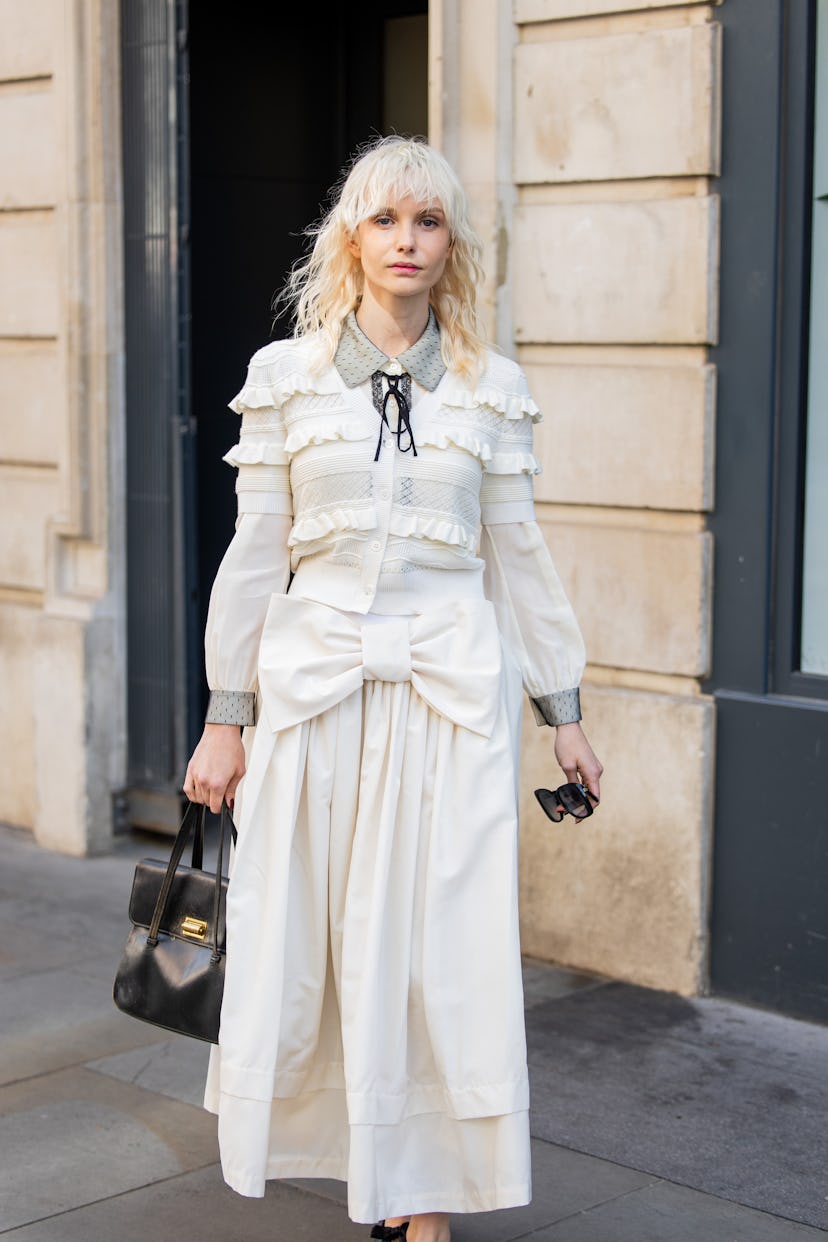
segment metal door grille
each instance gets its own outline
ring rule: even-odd
[[[186,5],[180,0],[124,0],[121,5],[124,180],[127,467],[129,821],[164,828],[176,823],[188,741],[188,627],[192,610],[190,538],[188,468],[192,452],[190,428],[187,238],[187,220],[183,218],[181,188],[186,186]]]

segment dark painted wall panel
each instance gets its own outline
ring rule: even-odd
[[[143,0],[122,5],[122,51],[124,178],[124,219],[127,446],[128,684],[129,777],[130,785],[161,788],[176,780],[180,761],[180,680],[177,673],[180,644],[172,589],[176,563],[174,448],[177,414],[176,320],[175,207],[175,164],[170,111],[170,11],[167,0]]]
[[[716,991],[795,1014],[828,1022],[828,706],[721,695],[718,699],[718,750],[712,940],[712,973]]]
[[[710,683],[761,694],[767,687],[770,605],[771,538],[774,422],[779,147],[781,70],[781,6],[778,0],[755,0],[750,5],[736,1],[716,11],[723,24],[723,93],[722,174],[714,188],[721,197],[720,345],[710,353],[717,369],[716,507],[710,523],[715,536],[713,672]]]
[[[720,342],[711,355],[718,368],[716,497],[713,672],[707,688],[716,694],[717,736],[711,975],[712,990],[795,1014],[828,1020],[828,688],[796,673],[798,610],[804,374],[800,365],[808,328],[801,315],[806,294],[807,215],[814,4],[809,0],[730,0],[716,12],[723,26],[723,155],[718,191],[722,198]]]

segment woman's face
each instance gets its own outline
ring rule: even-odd
[[[383,294],[404,298],[427,295],[442,275],[452,247],[448,226],[440,205],[429,206],[407,195],[358,225],[356,237],[348,241],[350,252],[360,260],[366,283],[377,297]]]

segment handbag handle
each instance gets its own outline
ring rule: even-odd
[[[193,840],[193,845],[191,855],[191,867],[198,870],[202,870],[203,864],[204,834],[206,814],[199,815]],[[236,839],[236,830],[231,818],[231,825],[234,844]]]
[[[204,833],[206,816],[206,807],[202,807],[201,812],[198,816],[193,839],[190,864],[193,869],[201,870],[203,866]]]
[[[204,827],[207,806],[191,802],[187,807],[175,840],[165,876],[155,904],[146,943],[152,949],[158,944],[158,933],[173,884],[175,873],[185,849],[190,833],[195,825],[196,839],[203,846]],[[229,822],[234,843],[237,835],[227,803],[222,801],[221,820],[215,879],[213,914],[213,947],[212,960],[217,963],[221,957],[218,947],[218,928],[221,891],[223,852],[226,826]],[[193,859],[196,854],[194,841]]]

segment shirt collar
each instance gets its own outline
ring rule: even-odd
[[[362,331],[357,324],[353,309],[345,319],[339,344],[334,360],[335,366],[347,387],[352,388],[368,380],[375,372],[386,369],[390,360]],[[425,329],[420,338],[396,358],[403,370],[410,375],[420,385],[430,391],[434,390],[446,371],[440,349],[440,331],[433,310],[429,307],[429,318]]]

